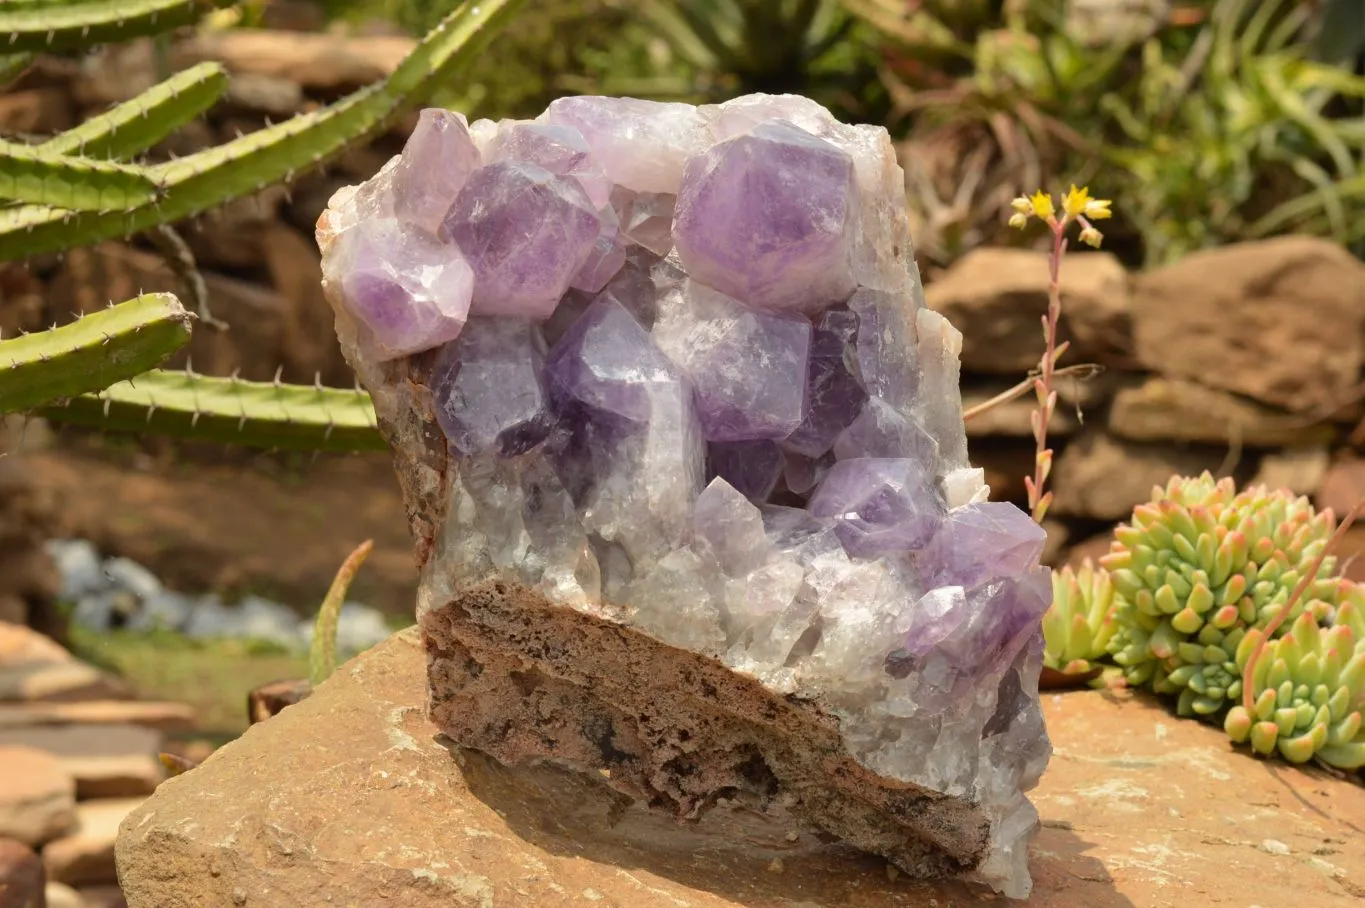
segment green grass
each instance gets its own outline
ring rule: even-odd
[[[191,705],[198,719],[195,731],[187,736],[220,740],[236,738],[247,726],[246,700],[249,691],[262,684],[285,679],[308,677],[308,657],[306,653],[291,654],[274,645],[260,642],[237,640],[195,641],[171,632],[133,633],[122,631],[98,633],[73,625],[70,631],[70,645],[76,656],[127,679],[140,697],[174,701]]]

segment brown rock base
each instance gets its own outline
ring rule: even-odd
[[[714,811],[743,813],[778,838],[818,833],[885,857],[912,877],[930,879],[971,871],[985,859],[990,822],[972,802],[875,774],[848,756],[839,734],[838,720],[818,703],[774,693],[705,656],[668,646],[638,631],[553,604],[535,592],[503,583],[488,583],[424,614],[420,622],[428,658],[430,719],[457,744],[481,751],[512,767],[548,763],[599,779],[630,801],[693,823]]]

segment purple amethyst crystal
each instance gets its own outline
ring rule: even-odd
[[[708,441],[737,441],[784,438],[800,424],[805,410],[805,380],[812,326],[805,318],[779,313],[764,313],[748,309],[731,298],[690,280],[660,317],[653,330],[664,350],[682,369],[694,386],[703,431]]]
[[[472,317],[459,339],[441,350],[429,381],[435,403],[437,420],[453,448],[465,455],[496,453],[508,458],[526,453],[547,438],[554,424],[544,376],[545,362],[544,344],[535,324],[519,318]]]
[[[932,538],[943,518],[943,506],[932,490],[931,478],[919,462],[911,459],[861,458],[837,462],[819,485],[808,506],[814,516],[834,519],[836,532],[851,557],[866,558],[907,552],[921,548]]]
[[[974,587],[991,579],[1020,576],[1038,564],[1046,539],[1044,530],[1019,508],[1006,502],[984,502],[962,506],[951,511],[927,546],[919,553],[918,562],[927,581],[934,587],[951,586]]]
[[[403,151],[362,186],[338,189],[318,227],[324,274],[344,351],[390,431],[412,522],[430,543],[418,608],[454,645],[508,653],[516,662],[482,662],[485,697],[469,697],[469,664],[443,653],[433,658],[429,692],[443,726],[487,744],[479,729],[522,728],[515,749],[530,759],[583,755],[595,769],[597,733],[563,724],[562,715],[596,715],[600,690],[625,714],[629,753],[690,805],[715,803],[733,777],[733,749],[758,746],[771,767],[777,797],[814,792],[806,822],[913,868],[964,867],[1015,899],[1028,896],[1028,848],[1038,817],[1026,797],[1049,753],[1037,689],[1050,576],[1039,564],[1045,534],[1021,509],[987,499],[983,470],[970,466],[959,386],[961,335],[942,314],[925,307],[906,212],[903,174],[885,129],[842,123],[806,97],[753,95],[710,106],[582,96],[559,99],[534,121],[473,122],[447,111],[425,110]],[[639,715],[663,716],[689,681],[677,672],[641,673],[628,691],[610,686],[617,669],[651,665],[671,646],[670,664],[706,659],[708,680],[814,705],[774,727],[747,699],[721,694],[682,770],[666,745],[631,730]],[[814,772],[797,758],[810,732],[826,735],[862,772],[856,804],[830,764]],[[553,717],[518,694],[511,665],[563,679]],[[480,616],[456,612],[478,583]],[[591,626],[605,645],[585,647],[571,635]],[[902,811],[908,786],[925,808]],[[534,640],[515,613],[534,612]]]
[[[593,156],[586,142],[577,130],[567,126],[533,122],[513,122],[502,125],[490,142],[484,162],[490,164],[505,161],[535,164],[558,176],[572,177],[577,180],[594,208],[599,209],[608,204],[612,185],[601,166]]]
[[[747,498],[754,501],[765,501],[773,491],[782,475],[784,462],[783,454],[776,441],[762,439],[749,441],[729,442],[711,442],[708,446],[708,475],[722,478]]]
[[[673,248],[672,223],[676,201],[676,196],[656,193],[637,193],[619,189],[612,194],[611,204],[619,216],[621,233],[632,242],[659,256],[665,256]]]
[[[937,445],[933,438],[917,421],[902,414],[879,398],[870,398],[852,423],[840,434],[833,447],[834,454],[840,460],[864,457],[914,457],[932,472],[937,472]]]
[[[338,238],[337,258],[345,262],[341,285],[346,310],[358,323],[362,345],[380,362],[435,348],[458,337],[468,316],[475,275],[458,247],[438,241],[419,228],[391,219],[362,219]]]
[[[599,217],[576,180],[557,176],[536,165],[507,162],[484,166],[472,174],[444,221],[443,231],[457,244],[475,270],[472,314],[519,316],[542,319],[549,316],[589,256],[601,232]]]
[[[417,125],[404,147],[403,153],[393,175],[393,206],[395,215],[405,222],[419,227],[433,235],[437,234],[448,211],[471,174],[480,166],[480,155],[469,133],[464,115],[430,107],[421,112]]]
[[[553,101],[541,118],[545,122],[573,127],[581,134],[615,184],[637,192],[676,194],[684,162],[705,145],[705,123],[692,105],[621,98],[591,97],[566,97]]]
[[[839,435],[855,420],[868,398],[854,372],[851,361],[854,356],[858,324],[858,317],[849,311],[827,311],[816,321],[811,345],[807,381],[807,410],[801,425],[783,441],[783,448],[811,458],[817,458],[830,451]]]
[[[673,232],[680,260],[691,277],[754,307],[811,312],[846,300],[855,288],[851,270],[851,225],[857,203],[852,160],[846,152],[787,123],[776,121],[759,124],[749,133],[717,145],[687,162],[678,196]]]
[[[577,320],[551,351],[547,367],[551,385],[557,398],[578,400],[593,408],[635,421],[647,421],[651,414],[651,388],[680,382],[679,372],[655,345],[648,334],[628,311],[609,294],[602,294]]]

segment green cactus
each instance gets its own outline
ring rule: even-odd
[[[85,316],[59,328],[0,341],[0,414],[27,410],[55,399],[70,398],[140,375],[158,364],[189,341],[191,318],[173,294],[148,294]]]
[[[50,152],[43,149],[0,140],[0,199],[38,205],[60,206],[68,209],[92,211],[106,211],[153,204],[162,197],[160,179],[148,169]]]
[[[147,35],[159,34],[194,22],[211,9],[232,5],[236,0],[8,0],[0,10],[0,34],[8,35],[8,50],[13,51],[50,52],[77,49],[100,43],[116,42]]]
[[[72,211],[40,205],[21,205],[0,211],[0,260],[12,260],[120,237],[203,212],[276,182],[288,181],[386,128],[465,67],[525,0],[482,0],[462,5],[425,38],[385,81],[361,90],[325,108],[246,135],[231,142],[175,161],[148,167],[146,172],[165,187],[161,200],[116,211]]]
[[[133,98],[39,145],[39,151],[54,154],[71,154],[125,161],[146,151],[178,129],[200,115],[222,97],[229,85],[226,70],[218,63],[206,62],[188,68]]]
[[[1100,561],[1110,571],[1119,600],[1118,627],[1108,647],[1131,685],[1146,685],[1159,694],[1178,695],[1180,715],[1216,715],[1241,696],[1241,676],[1235,656],[1250,629],[1263,627],[1281,611],[1297,583],[1326,545],[1334,525],[1331,512],[1315,513],[1307,499],[1255,486],[1238,494],[1230,478],[1217,482],[1207,472],[1196,478],[1173,478],[1165,489],[1155,488],[1152,501],[1135,509],[1131,523],[1117,527],[1111,552]],[[1316,622],[1330,614],[1339,584],[1331,578],[1335,559],[1328,557],[1318,568],[1316,577],[1288,618],[1304,613]]]
[[[1094,669],[1095,663],[1107,655],[1109,643],[1118,627],[1115,617],[1115,601],[1113,583],[1107,570],[1096,567],[1087,557],[1076,570],[1068,565],[1052,573],[1053,601],[1043,619],[1045,643],[1044,665],[1064,674],[1083,675]]]
[[[63,403],[41,407],[35,412],[54,421],[118,431],[146,433],[243,446],[285,450],[336,451],[387,450],[379,431],[370,397],[364,391],[202,376],[190,372],[152,370],[133,379],[113,384],[97,394],[82,394]]]
[[[1255,668],[1254,707],[1251,711],[1239,704],[1228,711],[1223,726],[1234,743],[1249,743],[1255,753],[1266,755],[1277,753],[1288,761],[1301,764],[1315,758],[1337,769],[1350,770],[1365,767],[1365,616],[1361,612],[1359,587],[1355,587],[1351,597],[1338,608],[1334,625],[1323,630],[1311,614],[1300,614],[1288,633],[1268,642]],[[1254,628],[1248,631],[1236,651],[1236,667],[1243,670],[1263,636],[1263,631]]]
[[[0,141],[0,204],[0,249],[0,261],[13,261],[151,230],[164,231],[172,223],[301,174],[388,127],[440,87],[453,81],[521,7],[524,0],[480,0],[463,4],[444,19],[386,79],[322,109],[175,161],[144,166],[132,160],[211,106],[227,89],[223,67],[210,63],[195,66],[74,129],[34,145]],[[141,330],[150,305],[142,297],[67,327],[0,342],[0,412],[28,408],[54,421],[262,447],[343,451],[385,449],[369,398],[363,391],[222,379],[148,369],[187,339],[188,319],[172,339],[160,321],[154,331]],[[222,0],[11,0],[0,7],[0,36],[8,32],[10,56],[0,57],[0,83],[18,75],[32,60],[25,51],[61,50],[167,30],[230,2]],[[193,261],[177,261],[175,270],[195,285]],[[102,354],[116,354],[110,363],[96,362]]]

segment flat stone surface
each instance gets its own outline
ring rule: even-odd
[[[1296,444],[1330,443],[1338,433],[1336,427],[1325,423],[1310,425],[1301,417],[1296,417],[1246,398],[1193,381],[1151,376],[1120,389],[1113,400],[1108,419],[1108,428],[1115,434],[1136,441],[1180,441],[1219,444],[1233,443],[1253,447],[1266,447]]]
[[[65,725],[82,724],[91,725],[128,724],[170,732],[189,729],[193,726],[195,717],[192,708],[185,704],[153,701],[100,700],[95,701],[42,703],[0,704],[0,729],[6,729],[38,725]]]
[[[124,724],[37,726],[0,728],[0,745],[22,745],[48,752],[56,758],[62,771],[75,780],[77,796],[81,798],[120,797],[150,793],[164,775],[156,756],[163,743],[163,735],[154,729]]]
[[[16,839],[30,846],[37,846],[70,830],[75,822],[75,787],[73,779],[63,768],[59,759],[38,749],[20,746],[0,746],[0,765],[4,770],[0,775],[0,837]]]
[[[470,751],[456,762],[422,714],[427,669],[416,633],[406,631],[344,666],[312,696],[220,749],[200,767],[166,782],[124,821],[117,847],[120,876],[131,908],[240,904],[402,904],[413,908],[499,905],[723,908],[872,908],[972,904],[992,896],[960,882],[914,883],[888,873],[886,862],[811,841],[762,842],[761,830],[719,810],[691,829],[626,808],[618,797],[584,778],[546,769],[510,771]],[[1351,907],[1365,894],[1365,854],[1359,847],[1365,788],[1317,772],[1261,761],[1234,750],[1220,730],[1175,717],[1159,704],[1127,694],[1082,691],[1044,697],[1055,757],[1034,796],[1044,821],[1031,853],[1035,892],[1027,904],[1041,908],[1182,908],[1194,905]]]
[[[0,838],[0,908],[45,908],[43,901],[44,878],[42,860],[25,844],[14,839]]]
[[[82,802],[77,805],[77,824],[74,832],[48,843],[41,851],[48,879],[76,886],[116,883],[118,879],[115,870],[115,841],[121,821],[143,802],[143,798],[118,798]],[[160,908],[168,908],[172,903],[166,902]]]
[[[122,699],[130,696],[128,689],[121,681],[78,660],[50,638],[26,627],[7,623],[0,623],[0,702],[74,701],[96,699]]]

